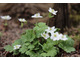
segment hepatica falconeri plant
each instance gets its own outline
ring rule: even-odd
[[[49,10],[49,13],[48,17],[50,18],[54,17],[54,14],[55,16],[58,11],[53,10],[55,9],[49,8],[48,12]],[[52,14],[53,14],[53,15],[52,16]]]
[[[12,18],[8,15],[4,16],[1,16],[1,19],[5,20],[4,26],[7,26],[9,24],[6,22],[9,22],[7,21],[11,19]]]
[[[33,15],[32,14],[31,18],[36,18],[36,26],[38,22],[37,18],[43,18],[43,16],[40,16],[40,13],[37,13]]]
[[[19,18],[19,20],[18,18],[19,22],[21,22],[20,28],[21,26],[21,29],[24,25],[25,22],[27,25],[27,21],[23,18]]]
[[[72,53],[70,52],[75,51],[75,48],[73,47],[74,43],[74,40],[69,37],[68,35],[64,35],[58,32],[58,28],[55,28],[55,26],[51,27],[47,26],[45,23],[41,22],[40,22],[38,23],[37,23],[33,29],[27,29],[23,34],[20,39],[13,41],[15,42],[11,45],[8,45],[4,47],[5,50],[11,52],[9,53],[13,52],[13,55],[16,55],[28,57],[53,57],[58,56],[58,55],[61,51],[61,50],[66,52],[67,53]],[[58,11],[54,11],[54,10],[49,13],[51,13],[55,15],[56,15],[56,12]],[[52,9],[50,8],[49,8],[50,10]],[[35,16],[34,14],[33,18]]]

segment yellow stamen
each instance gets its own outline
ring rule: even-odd
[[[54,34],[54,38],[55,37],[58,35]]]
[[[38,14],[35,15],[38,16]]]
[[[7,16],[5,16],[5,19],[7,19]]]
[[[20,20],[23,21],[23,19]]]
[[[54,10],[51,11],[54,12]]]
[[[51,27],[50,30],[52,30]]]
[[[64,38],[64,36],[61,37]]]
[[[44,37],[47,37],[45,36],[47,35],[43,34]]]
[[[18,46],[15,47],[18,48]]]

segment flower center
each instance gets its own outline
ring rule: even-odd
[[[23,21],[23,19],[20,20]]]
[[[64,36],[61,37],[64,38]]]
[[[5,16],[5,19],[7,19],[7,16]]]
[[[50,30],[52,30],[51,27]]]
[[[56,33],[55,35],[54,33],[54,37],[57,37]]]
[[[15,47],[18,48],[18,46]]]
[[[47,35],[43,34],[44,37],[47,37],[45,36]]]
[[[38,17],[38,14],[35,15]]]
[[[54,10],[51,11],[54,12]]]

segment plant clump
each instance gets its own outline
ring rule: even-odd
[[[19,56],[32,57],[53,57],[58,56],[59,52],[60,54],[60,49],[62,49],[64,51],[68,53],[72,53],[70,52],[75,51],[75,48],[73,47],[74,45],[74,40],[69,37],[69,36],[61,34],[58,32],[58,28],[53,27],[55,26],[51,27],[48,27],[45,23],[39,22],[41,23],[37,23],[33,29],[27,29],[25,33],[22,35],[20,39],[16,40],[15,41],[12,45],[8,45],[4,47],[5,50],[11,52],[9,53],[13,52],[13,55],[18,55],[19,53]]]

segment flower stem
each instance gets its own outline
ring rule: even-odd
[[[6,20],[5,21],[4,26],[7,26],[8,24]]]
[[[49,18],[53,18],[54,16],[49,12],[48,16]],[[48,19],[47,25],[49,25],[49,21]]]
[[[38,18],[36,21],[36,25],[38,26],[38,20],[37,22]]]
[[[21,28],[22,28],[24,24],[21,22]]]

